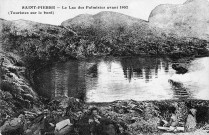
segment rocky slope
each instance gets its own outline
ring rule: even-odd
[[[39,104],[39,98],[38,96],[31,86],[29,82],[25,76],[26,72],[26,68],[24,67],[20,57],[11,53],[8,53],[0,52],[0,57],[2,64],[0,68],[1,72],[0,87],[0,119],[1,117],[0,122],[1,125],[3,121],[9,117],[11,117],[18,113],[19,113],[19,111],[25,108],[31,108]]]
[[[149,17],[149,24],[154,27],[158,27],[163,29],[166,33],[172,33],[176,34],[180,36],[189,37],[195,37],[204,39],[209,40],[209,1],[207,0],[187,0],[185,3],[177,5],[166,4],[157,6],[155,9],[153,9]]]
[[[75,33],[62,27],[45,24],[38,23],[30,21],[23,20],[9,21],[0,19],[0,60],[1,63],[0,68],[0,116],[0,125],[2,125],[4,121],[11,117],[14,117],[22,111],[25,110],[39,108],[42,104],[40,98],[34,90],[32,86],[30,77],[31,73],[41,65],[41,61],[43,63],[60,59],[61,52],[64,58],[64,54],[61,51],[54,53],[54,50],[61,50],[59,44],[60,39],[65,37],[66,35],[68,40],[75,35]],[[66,42],[65,47],[67,46]]]

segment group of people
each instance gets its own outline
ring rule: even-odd
[[[67,111],[60,110],[60,113],[58,110],[59,115],[54,115],[53,113],[46,109],[44,111],[44,115],[42,120],[41,121],[41,127],[40,131],[41,135],[66,135],[64,134],[73,135],[125,135],[127,134],[125,130],[127,129],[125,124],[116,122],[99,114],[99,112],[98,108],[94,107],[93,107],[88,111],[90,112],[86,112],[86,113],[81,110],[76,112],[74,115],[76,115],[77,116],[72,116],[73,114],[71,114]]]
[[[49,118],[47,122],[45,120],[45,124],[48,123],[48,125],[47,126],[43,126],[43,129],[41,129],[42,135],[43,135],[47,134],[47,130],[44,129],[46,129],[50,126],[54,128],[56,127],[56,125],[52,123],[57,123],[65,119],[69,118],[72,125],[69,126],[70,130],[68,131],[72,134],[83,135],[123,135],[121,134],[125,135],[129,134],[124,130],[126,129],[125,124],[121,123],[115,122],[99,114],[99,112],[98,108],[94,107],[92,108],[91,108],[88,114],[86,114],[82,111],[78,111],[76,114],[76,118],[74,119],[70,118],[66,116],[66,112],[61,111],[59,112],[64,114],[58,116],[61,118],[54,118],[55,122],[51,122],[50,123]],[[170,117],[166,120],[162,119],[158,128],[163,130],[170,131],[182,131],[182,132],[195,130],[196,126],[196,109],[192,108],[189,109],[187,117],[183,125],[179,124],[181,123],[176,112],[176,108],[172,106],[169,110]],[[124,126],[122,128],[121,124],[122,125]]]
[[[83,110],[78,110],[75,112],[65,109],[58,109],[55,111],[48,109],[44,109],[42,114],[41,114],[28,124],[24,116],[23,120],[22,114],[17,118],[16,123],[17,127],[21,127],[21,123],[25,126],[16,130],[15,129],[15,133],[21,134],[32,135],[37,129],[33,130],[32,125],[38,125],[39,131],[41,135],[130,135],[127,131],[127,127],[125,123],[116,122],[107,117],[105,117],[98,112],[100,112],[97,107],[93,107],[88,110],[84,112]],[[158,128],[165,131],[191,131],[195,130],[196,126],[196,109],[192,108],[189,109],[187,117],[184,125],[182,125],[176,111],[175,107],[171,107],[169,110],[169,115],[168,119],[161,119]],[[5,123],[5,127],[12,125]],[[22,121],[22,122],[19,122],[19,118]],[[12,120],[14,126],[14,119],[13,121]],[[2,134],[5,135],[7,134]]]

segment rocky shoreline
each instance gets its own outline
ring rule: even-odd
[[[209,101],[203,100],[176,100],[154,101],[136,101],[132,100],[122,101],[116,101],[109,103],[84,103],[78,99],[71,97],[58,97],[50,101],[44,100],[38,96],[26,78],[26,68],[24,67],[24,63],[18,55],[0,52],[0,56],[3,61],[1,68],[1,89],[0,94],[1,100],[0,105],[1,108],[0,113],[1,117],[0,118],[1,132],[9,134],[14,132],[23,132],[19,134],[28,134],[38,135],[40,132],[41,123],[39,119],[43,114],[43,110],[48,109],[52,114],[52,112],[56,115],[64,118],[63,114],[59,114],[59,111],[66,112],[66,108],[70,109],[71,115],[67,116],[72,120],[76,120],[77,114],[81,110],[83,114],[87,115],[92,107],[97,107],[101,115],[119,125],[124,125],[123,129],[124,133],[131,134],[161,134],[165,132],[160,132],[157,128],[159,121],[165,114],[169,109],[170,107],[174,106],[182,116],[184,120],[187,116],[187,105],[188,103],[192,104],[197,110],[197,128],[202,129],[209,123]],[[5,128],[5,123],[15,119],[20,119],[20,121],[17,125],[17,128]],[[24,124],[20,122],[23,121],[22,114],[24,114]],[[20,127],[24,129],[19,131]],[[84,122],[87,126],[89,124]]]
[[[7,117],[13,116],[21,110],[25,108],[31,108],[33,104],[39,104],[39,98],[38,96],[31,86],[28,80],[25,76],[26,74],[26,69],[23,65],[23,63],[20,58],[20,57],[11,53],[10,54],[8,53],[0,52],[1,62],[2,60],[1,71],[1,88],[0,92],[1,102],[1,125],[4,118]]]

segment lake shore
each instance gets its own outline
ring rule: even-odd
[[[78,99],[72,98],[67,99],[75,99],[72,101],[82,105],[78,109],[73,112],[71,112],[76,114],[78,110],[82,110],[82,112],[89,112],[90,108],[97,107],[102,115],[117,123],[124,123],[127,127],[126,132],[132,134],[155,133],[160,133],[157,129],[157,125],[160,119],[169,108],[173,106],[179,109],[179,114],[182,114],[184,118],[188,115],[181,112],[181,108],[186,108],[187,110],[186,104],[191,102],[197,110],[198,115],[197,116],[198,128],[202,128],[208,123],[209,115],[209,101],[205,100],[176,100],[154,101],[136,101],[132,100],[122,101],[116,101],[109,103],[84,103]],[[35,92],[29,82],[25,76],[26,72],[23,62],[18,56],[1,53],[1,58],[4,58],[3,66],[1,71],[3,76],[3,80],[1,86],[3,86],[3,90],[1,90],[1,109],[1,126],[7,121],[16,118],[23,112],[25,112],[26,119],[26,123],[29,123],[26,130],[32,130],[31,128],[35,126],[37,127],[36,133],[38,133],[40,129],[38,128],[40,123],[34,123],[34,121],[37,117],[37,116],[42,114],[44,109],[49,109],[52,101],[46,100],[42,100]],[[59,104],[67,97],[61,97],[58,101],[57,107],[64,111],[64,108]],[[67,107],[73,107],[71,103]],[[57,110],[52,110],[56,113],[57,113]],[[200,117],[204,115],[206,117]]]

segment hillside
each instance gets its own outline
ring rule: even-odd
[[[115,34],[119,36],[119,34],[123,34],[120,36],[124,36],[124,34],[135,34],[139,35],[139,34],[144,37],[148,36],[146,35],[152,33],[151,29],[149,27],[147,22],[143,20],[135,18],[119,13],[107,11],[103,11],[98,13],[94,15],[85,14],[79,15],[71,19],[64,21],[61,25],[71,29],[81,35],[89,36],[89,35],[101,37],[106,37],[115,36],[112,34]]]
[[[209,1],[207,0],[187,0],[184,4],[174,5],[169,4],[161,5],[158,6],[154,9],[152,11],[149,17],[149,22],[150,26],[155,27],[162,28],[167,34],[169,33],[173,33],[179,35],[177,36],[190,37],[194,37],[209,40]]]
[[[2,34],[1,38],[2,44],[0,45],[4,51],[6,51],[14,53],[22,56],[23,59],[31,61],[36,60],[41,60],[45,61],[53,59],[61,59],[68,56],[69,51],[65,51],[68,46],[72,43],[73,38],[76,34],[72,31],[68,29],[58,26],[46,24],[39,23],[31,21],[25,20],[21,20],[9,21],[1,19],[0,22],[1,34]]]
[[[88,48],[84,48],[93,52],[97,52],[102,53],[106,55],[163,55],[172,55],[178,53],[180,53],[179,57],[187,55],[203,55],[199,53],[205,53],[204,49],[207,44],[207,40],[200,40],[195,36],[187,36],[189,35],[182,36],[177,33],[169,33],[164,29],[151,24],[151,23],[146,21],[128,16],[120,13],[104,11],[96,14],[95,15],[83,14],[67,20],[62,23],[61,25],[67,28],[74,30],[83,40],[84,44],[88,44],[92,47]],[[201,46],[199,51],[197,53],[197,46]],[[95,47],[97,49],[91,49]]]
[[[92,28],[93,29],[99,29],[104,31],[109,32],[109,30],[116,30],[120,27],[124,27],[126,29],[131,29],[135,26],[140,26],[145,29],[148,28],[147,22],[143,20],[131,17],[120,13],[105,11],[101,12],[100,12],[94,15],[86,14],[82,14],[75,17],[71,19],[64,21],[61,25],[72,29],[78,32],[80,30]]]

